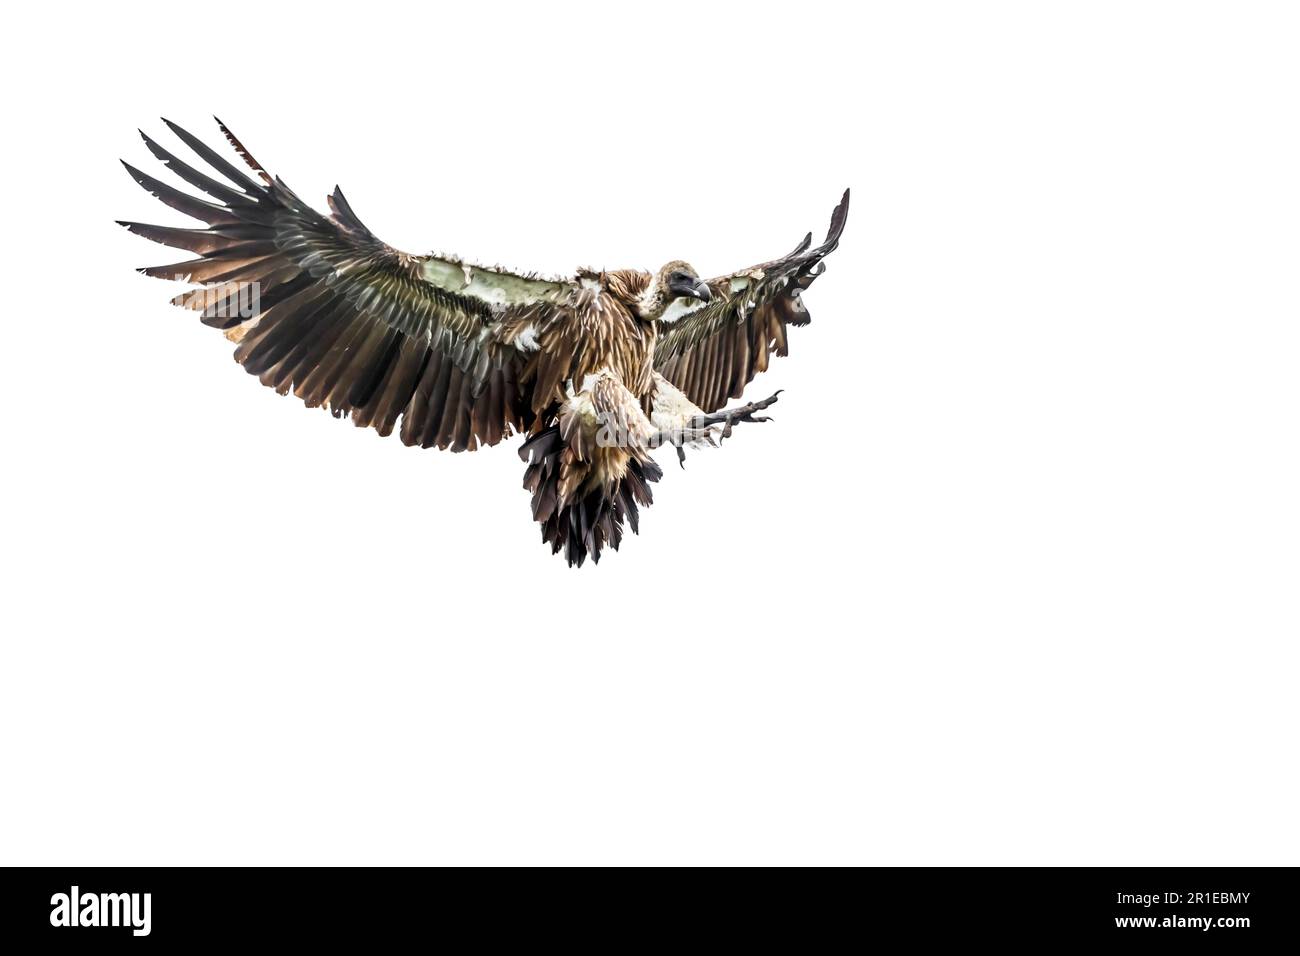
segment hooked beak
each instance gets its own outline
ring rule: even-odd
[[[709,287],[700,279],[684,275],[682,276],[673,276],[668,283],[668,288],[673,297],[685,297],[697,299],[704,303],[710,302],[712,297]]]

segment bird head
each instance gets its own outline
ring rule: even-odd
[[[641,317],[646,319],[671,322],[708,303],[713,296],[707,284],[700,279],[695,269],[689,264],[680,260],[673,260],[660,268],[638,300],[638,307]]]

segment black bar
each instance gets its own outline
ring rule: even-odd
[[[1299,937],[1296,869],[1106,868],[839,869],[822,872],[617,873],[592,880],[584,873],[507,875],[422,869],[73,868],[5,869],[0,922],[8,940],[41,946],[73,944],[96,950],[106,947],[233,945],[266,942],[397,946],[415,939],[449,943],[466,930],[482,945],[518,937],[538,944],[589,941],[616,947],[654,942],[664,945],[739,943],[743,938],[808,948],[848,938],[854,944],[897,938],[922,942],[1193,946],[1239,951],[1261,945],[1292,947]],[[120,925],[71,925],[73,886],[78,904],[76,922]]]

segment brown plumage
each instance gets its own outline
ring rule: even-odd
[[[142,135],[150,151],[181,179],[210,197],[202,200],[125,164],[133,179],[163,202],[206,226],[200,229],[121,223],[145,238],[197,254],[197,259],[139,270],[150,276],[183,280],[200,286],[172,299],[236,342],[235,359],[264,384],[387,436],[396,430],[404,444],[463,451],[497,443],[519,431],[530,436],[521,449],[534,515],[553,551],[564,550],[570,565],[599,560],[603,547],[618,548],[625,522],[638,531],[638,508],[652,502],[649,485],[663,475],[650,453],[659,443],[711,443],[717,425],[766,420],[756,414],[776,399],[719,413],[776,354],[786,355],[786,327],[808,323],[799,295],[823,269],[820,262],[837,245],[847,215],[848,191],[835,211],[825,243],[811,250],[811,237],[782,259],[706,281],[679,259],[654,272],[580,269],[570,278],[546,278],[473,265],[450,257],[409,255],[383,244],[362,224],[338,188],[329,197],[330,217],[316,212],[261,166],[219,120],[221,130],[254,177],[178,126],[166,124],[223,182],[219,182]]]

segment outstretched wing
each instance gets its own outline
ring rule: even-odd
[[[181,161],[142,133],[149,150],[175,174],[216,201],[202,200],[123,163],[136,181],[164,203],[206,224],[206,228],[178,228],[123,222],[135,234],[200,255],[197,259],[139,270],[150,276],[188,281],[200,285],[172,301],[200,312],[203,323],[222,329],[237,346],[234,357],[251,373],[283,395],[291,390],[309,406],[321,406],[387,436],[401,418],[400,437],[405,444],[464,450],[492,444],[532,423],[529,397],[517,379],[524,356],[502,332],[534,314],[539,321],[575,291],[570,280],[548,280],[468,264],[452,258],[408,255],[381,242],[360,222],[337,187],[329,199],[332,216],[323,216],[300,200],[279,178],[270,176],[218,119],[223,133],[257,179],[252,178],[191,134],[168,122],[173,132],[231,186]]]
[[[720,409],[729,398],[739,398],[748,382],[768,367],[770,354],[787,355],[787,325],[804,326],[811,320],[799,296],[825,268],[820,261],[836,248],[847,217],[849,198],[848,189],[832,214],[829,232],[823,244],[811,249],[811,233],[789,254],[776,260],[707,281],[713,296],[709,304],[662,328],[655,352],[655,368],[707,413]]]

